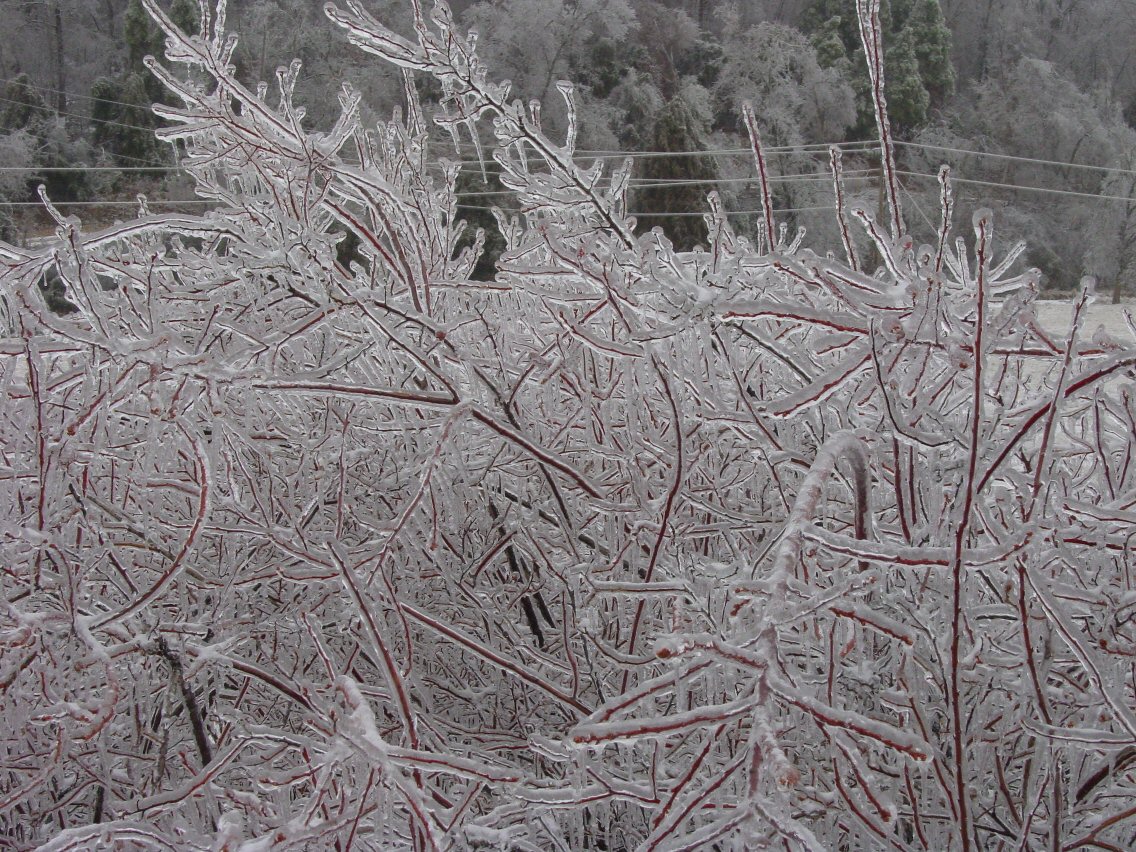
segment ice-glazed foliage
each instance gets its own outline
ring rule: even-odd
[[[638,237],[624,206],[628,169],[581,165],[568,138],[542,133],[538,106],[510,102],[440,3],[430,14],[411,0],[400,36],[354,5],[326,10],[356,46],[407,71],[406,117],[364,129],[349,89],[333,132],[309,135],[291,94],[297,67],[255,93],[235,81],[223,5],[204,7],[200,33],[183,34],[148,0],[174,72],[150,65],[182,105],[160,108],[211,211],[198,216],[149,214],[96,233],[58,215],[58,239],[39,249],[0,245],[3,314],[0,347],[0,554],[4,600],[0,618],[0,834],[17,849],[857,849],[1130,848],[1136,819],[1136,601],[1132,557],[1136,503],[1134,342],[1043,331],[1034,315],[1035,280],[983,211],[955,237],[947,180],[939,238],[922,247],[907,236],[897,198],[887,224],[841,205],[842,245],[810,247],[766,220],[752,241],[733,231],[712,196],[708,248],[679,254],[657,232]],[[491,127],[494,158],[522,213],[500,223],[506,245],[494,282],[470,281],[481,240],[461,252],[454,168],[426,142],[431,117],[466,142]],[[437,115],[423,115],[413,82],[425,73],[442,93]],[[871,56],[873,3],[862,3]],[[358,248],[336,255],[345,231]]]

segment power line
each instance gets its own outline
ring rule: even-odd
[[[753,183],[756,178],[752,176],[747,177],[706,179],[633,179],[629,182],[633,188],[646,188],[678,186],[715,185],[743,183]],[[819,172],[781,175],[771,175],[767,178],[769,182],[774,183],[816,181],[832,181],[831,175]],[[848,179],[854,179],[873,176],[877,171],[873,169],[845,170],[842,175]]]
[[[162,166],[162,165],[145,159],[119,153],[114,153],[113,156],[117,158],[139,163],[158,168],[168,169],[172,171],[180,171],[183,170],[179,167]]]
[[[1045,187],[1012,184],[957,177],[952,174],[950,178],[952,183],[957,183],[1031,192],[1100,200],[1109,200],[1136,203],[1136,195],[1130,197],[1126,196],[1099,194]],[[902,170],[897,170],[896,174],[913,177],[938,180],[938,175]]]
[[[640,218],[679,218],[702,217],[709,215],[709,211],[695,212],[658,212],[632,211],[627,213],[628,216]],[[790,208],[775,208],[774,213],[789,213],[825,210],[836,210],[835,205],[819,205],[813,206]],[[725,216],[764,216],[764,210],[739,210],[737,211],[722,211]],[[456,209],[489,212],[496,208],[486,206],[458,204]]]
[[[894,144],[905,147],[937,151],[1040,165],[1124,174],[1136,175],[1136,171],[1117,167],[1101,166],[1005,154],[924,143],[895,140]],[[847,153],[864,153],[878,151],[878,143],[867,141],[857,142],[813,143],[796,146],[769,147],[762,151],[767,154],[807,153],[826,153],[831,147],[836,147]],[[621,156],[634,158],[645,157],[717,155],[729,156],[751,154],[752,150],[745,148],[722,148],[697,151],[665,152],[627,152],[597,151],[597,158],[617,157]],[[591,156],[591,152],[577,150],[576,155],[587,158]]]
[[[1125,174],[1136,176],[1136,170],[1052,160],[968,149],[918,142],[896,140],[892,143],[899,146],[1041,165]],[[740,147],[681,151],[621,151],[609,149],[576,149],[573,154],[584,159],[640,159],[660,157],[739,156],[752,154],[752,148]],[[764,154],[822,153],[835,146],[844,151],[870,151],[878,149],[878,143],[868,140],[829,143],[804,143],[797,145],[763,147]],[[17,84],[25,88],[95,102],[103,102],[139,110],[152,115],[152,107],[88,95],[78,94],[10,78],[0,81],[0,85]],[[37,105],[0,97],[0,101],[71,117],[133,129],[152,132],[155,128],[128,124],[107,119],[99,119],[72,112],[60,112],[51,107]],[[462,160],[460,165],[478,165],[480,160]],[[476,148],[471,142],[458,142],[459,147]]]
[[[40,167],[32,166],[22,167],[0,166],[0,172],[66,173],[77,172],[180,172],[185,170],[176,166],[82,166],[60,167]]]
[[[56,208],[63,207],[90,207],[127,206],[136,208],[140,206],[138,201],[109,200],[105,201],[57,201],[51,200],[51,205]],[[174,200],[155,200],[147,199],[146,203],[147,207],[158,206],[201,205],[216,204],[216,202],[204,199]],[[40,202],[24,201],[26,202],[0,202],[0,207],[35,207],[41,208],[45,206]]]
[[[922,205],[918,201],[907,188],[900,182],[900,187],[906,196],[929,228],[933,231],[937,230],[936,226],[927,215],[923,209]]]
[[[953,183],[1096,200],[1132,202],[1136,200],[1127,196],[1086,192],[1048,187],[1015,184],[951,175]],[[110,172],[117,171],[165,173],[183,171],[180,167],[154,165],[143,167],[80,166],[68,167],[0,167],[0,172],[27,172],[38,173],[67,172]],[[646,189],[682,186],[742,184],[753,183],[752,177],[695,180],[675,179],[632,179],[631,184],[632,189]],[[771,177],[771,182],[779,183],[823,181],[831,180],[830,176],[822,173],[797,173]],[[512,190],[487,190],[455,193],[460,198],[486,198],[512,195]],[[869,181],[874,175],[874,170],[861,169],[843,173],[846,180]],[[902,143],[915,146],[981,156],[987,155],[983,152],[912,143]],[[1004,155],[991,154],[991,156],[1052,165],[1082,166],[1080,164],[1070,164]],[[920,179],[938,179],[937,175],[908,170],[897,170],[899,175]],[[90,201],[59,203],[96,205],[117,204],[132,205],[136,202]],[[39,206],[39,202],[16,202],[13,206]],[[701,213],[648,214],[651,215],[704,215]],[[736,211],[728,215],[749,215],[750,211]],[[490,209],[465,205],[467,209]],[[1133,174],[1125,170],[1113,170]]]
[[[1136,175],[1136,171],[1127,169],[1050,160],[989,152],[978,151],[921,143],[895,141],[896,145],[968,155],[1040,165],[1054,166],[1086,170],[1099,171],[1121,174]]]
[[[704,149],[675,151],[663,150],[629,151],[610,149],[587,149],[577,148],[572,152],[577,156],[590,159],[612,157],[651,157],[655,156],[666,157],[680,155],[698,156],[703,155],[741,155],[752,156],[753,152],[751,147]],[[878,143],[870,140],[850,140],[841,142],[804,143],[779,146],[763,146],[763,154],[782,153],[809,152],[825,153],[830,147],[853,148],[878,148]],[[460,141],[456,145],[469,149],[475,148],[472,142]]]
[[[756,178],[750,177],[706,179],[632,179],[629,183],[629,189],[663,189],[673,187],[709,185],[753,184]],[[794,174],[768,177],[769,183],[787,183],[824,182],[831,181],[831,176],[821,173],[800,173]],[[514,190],[486,190],[455,193],[457,197],[465,198],[506,196],[514,194]],[[874,170],[859,170],[855,173],[844,172],[844,177],[848,180],[864,180],[872,178],[875,174]]]
[[[155,131],[156,127],[146,127],[124,123],[108,119],[100,119],[77,113],[66,111],[59,111],[51,107],[44,105],[31,104],[6,97],[0,96],[0,101],[31,109],[49,113],[58,116],[63,116],[81,119],[87,121],[151,133]]]
[[[923,143],[896,140],[894,144],[905,147],[1019,162],[1037,165],[1087,170],[1110,173],[1136,175],[1136,170],[1061,161]],[[684,151],[647,151],[575,150],[575,155],[584,159],[604,159],[694,156],[731,156],[752,155],[752,150],[748,148],[719,148]],[[878,151],[878,143],[869,141],[852,141],[832,143],[812,143],[793,146],[774,146],[762,149],[764,154],[816,154],[825,153],[832,147],[840,148],[844,153],[865,153]],[[477,165],[479,160],[460,160],[459,165]],[[472,143],[460,143],[467,146]]]
[[[722,148],[690,151],[633,151],[623,152],[607,151],[591,152],[578,150],[574,152],[577,156],[587,159],[618,159],[625,158],[638,159],[707,156],[740,156],[753,157],[752,148]],[[871,150],[875,147],[874,143],[852,142],[842,143],[820,143],[796,146],[775,146],[762,149],[762,153],[766,155],[811,154],[826,153],[829,148],[835,146],[847,152],[859,152],[860,149]]]
[[[63,94],[70,99],[76,99],[113,104],[143,111],[152,114],[152,107],[147,105],[133,104],[121,101],[89,95],[85,95],[29,83],[13,78],[5,80],[0,80],[0,85],[15,84],[27,89],[54,94]]]
[[[1021,191],[1097,200],[1136,203],[1136,197],[1098,194],[1053,188],[1012,184],[951,176],[952,183],[982,186],[999,189]],[[135,201],[91,201],[51,202],[57,206],[137,206]],[[477,198],[505,196],[513,193],[509,190],[457,193],[456,198]],[[897,174],[907,177],[930,180],[938,180],[938,175],[906,170],[897,170]],[[703,212],[684,212],[680,213],[631,213],[627,215],[648,216],[703,216]],[[211,204],[216,202],[195,199],[183,201],[152,200],[149,204]],[[650,185],[646,188],[654,188],[702,183],[706,181],[676,181],[672,183]],[[784,209],[777,212],[797,212],[806,210],[835,209],[833,205],[812,207]],[[18,207],[42,207],[41,202],[6,202],[7,206]],[[490,211],[494,207],[458,204],[459,209]],[[761,211],[726,211],[726,215],[760,215]],[[850,180],[869,180],[872,174],[849,176]],[[738,179],[738,182],[752,182],[752,179]],[[796,176],[810,178],[814,176]]]

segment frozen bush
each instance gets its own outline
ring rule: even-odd
[[[150,65],[183,106],[160,108],[211,211],[200,216],[151,214],[93,233],[57,213],[58,240],[39,250],[0,245],[4,334],[0,347],[0,567],[0,694],[3,700],[0,830],[16,848],[325,849],[1041,848],[1126,847],[1134,830],[1136,597],[1131,559],[1136,483],[1132,342],[1048,335],[1034,320],[1035,273],[1014,270],[1020,247],[999,247],[987,212],[955,239],[947,177],[938,240],[918,246],[906,232],[893,183],[889,223],[841,206],[842,245],[814,250],[777,229],[771,207],[755,239],[734,232],[712,196],[707,249],[677,254],[658,232],[636,237],[624,205],[630,166],[581,165],[573,141],[542,133],[538,107],[512,102],[440,3],[430,16],[411,0],[414,38],[399,37],[354,5],[326,10],[356,46],[406,70],[406,113],[374,128],[360,127],[356,93],[343,89],[341,119],[328,134],[308,134],[292,94],[296,65],[254,93],[235,80],[222,3],[204,10],[200,34],[182,34],[147,0],[183,76]],[[445,93],[434,119],[464,140],[475,122],[493,127],[493,158],[523,210],[499,225],[506,244],[493,282],[470,280],[482,241],[461,252],[455,166],[431,147],[413,78],[427,74]],[[39,283],[57,275],[76,311],[62,316],[45,308]],[[864,3],[866,54],[879,60],[873,3]],[[856,243],[873,247],[880,270],[861,269]],[[359,241],[352,258],[336,256],[344,230]]]

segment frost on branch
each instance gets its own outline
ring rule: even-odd
[[[140,216],[95,233],[59,215],[56,241],[36,251],[2,245],[0,532],[0,690],[5,718],[0,827],[18,848],[75,849],[118,844],[160,848],[668,849],[761,847],[949,849],[1124,846],[1131,837],[1136,740],[1131,526],[1135,518],[1133,342],[1047,333],[1035,318],[1036,277],[1000,247],[988,212],[952,240],[948,180],[937,242],[917,246],[895,208],[888,225],[855,208],[839,212],[847,265],[767,228],[757,249],[710,198],[708,248],[679,254],[656,232],[638,238],[624,206],[629,166],[608,172],[542,131],[538,108],[510,101],[441,4],[429,16],[415,0],[409,41],[354,7],[327,10],[356,46],[407,70],[406,117],[364,129],[355,92],[342,91],[342,118],[328,133],[309,133],[292,95],[297,65],[253,92],[234,78],[223,4],[206,10],[200,35],[182,35],[146,0],[167,34],[171,70],[151,64],[181,105],[160,107],[210,213]],[[462,251],[453,165],[431,143],[413,75],[432,74],[444,93],[434,122],[478,141],[520,200],[493,283],[469,280],[482,241]],[[76,312],[56,315],[40,299],[43,279],[59,277]],[[875,245],[881,269],[859,269],[853,239]],[[358,255],[344,266],[335,252],[343,231],[358,237]]]

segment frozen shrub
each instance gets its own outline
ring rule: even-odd
[[[778,229],[771,208],[755,240],[735,233],[712,196],[707,249],[679,254],[656,232],[638,238],[624,207],[629,169],[581,165],[573,150],[575,124],[556,139],[483,68],[442,4],[428,15],[412,0],[413,39],[396,35],[355,6],[327,11],[355,45],[407,71],[407,113],[371,130],[359,125],[356,94],[342,91],[342,118],[328,134],[309,134],[291,92],[299,68],[282,69],[273,90],[248,91],[234,79],[223,4],[204,10],[201,34],[184,35],[148,0],[182,76],[151,66],[183,106],[160,108],[211,211],[200,216],[150,214],[93,234],[58,214],[58,241],[35,251],[0,244],[4,334],[0,347],[0,568],[0,692],[3,702],[0,831],[16,848],[325,849],[1039,848],[1128,847],[1134,829],[1136,597],[1131,559],[1136,483],[1132,342],[1048,335],[1034,320],[1035,274],[1014,269],[1020,247],[999,247],[988,213],[953,238],[949,184],[943,176],[943,228],[931,246],[913,244],[892,185],[890,222],[841,207],[842,245],[816,251]],[[444,94],[436,120],[465,140],[468,124],[489,123],[503,182],[517,193],[522,212],[499,222],[505,245],[494,281],[470,280],[482,240],[461,251],[453,165],[433,152],[412,82],[431,74]],[[74,313],[47,310],[39,282],[59,279]],[[863,4],[866,53],[879,61],[873,4]],[[881,258],[878,272],[860,268],[856,242]],[[351,255],[336,256],[344,231],[358,240]]]

